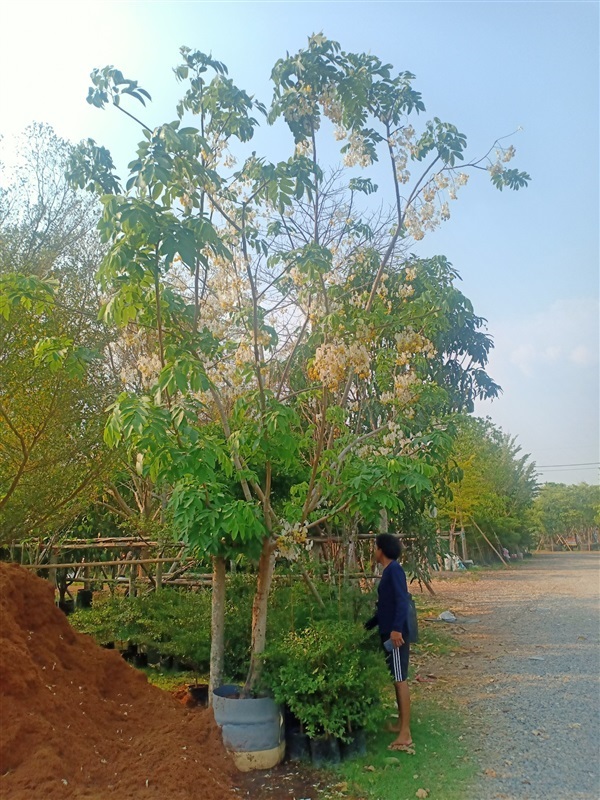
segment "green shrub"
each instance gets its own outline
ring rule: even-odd
[[[275,584],[271,594],[269,616],[268,638],[283,636],[292,631],[302,630],[316,622],[329,621],[334,625],[345,623],[353,624],[364,621],[373,615],[374,594],[363,592],[356,583],[340,582],[330,582],[323,579],[314,581],[315,587],[323,601],[324,609],[320,606],[303,581],[283,575]]]
[[[373,595],[362,593],[357,585],[329,583],[323,580],[315,580],[315,585],[324,603],[324,609],[320,606],[303,581],[289,575],[284,575],[275,579],[269,600],[268,641],[277,640],[292,632],[304,629],[316,622],[328,621],[333,625],[361,622],[373,615]],[[255,587],[251,576],[244,574],[228,575],[227,585],[225,623],[225,668],[228,679],[236,681],[245,679],[249,664],[251,636],[252,602]]]
[[[390,679],[382,655],[376,651],[361,625],[355,623],[333,624],[327,620],[319,620],[300,631],[288,633],[285,637],[271,641],[265,654],[264,685],[270,689],[278,702],[286,704],[301,723],[306,733],[311,737],[330,736],[348,740],[353,731],[360,729],[374,730],[382,719],[380,697],[382,688]]]
[[[94,637],[99,644],[105,644],[111,641],[125,641],[146,647],[155,647],[164,655],[191,662],[198,671],[204,672],[208,671],[210,656],[210,616],[211,596],[209,591],[183,592],[173,589],[165,589],[160,592],[132,598],[117,596],[104,601],[96,601],[92,608],[78,611],[69,618],[75,628]]]
[[[118,617],[120,610],[121,598],[114,597],[99,600],[95,599],[93,607],[89,609],[78,609],[67,619],[79,632],[92,636],[101,646],[121,639],[121,631],[119,627]]]

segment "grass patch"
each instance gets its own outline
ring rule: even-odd
[[[349,790],[335,792],[329,797],[346,797],[355,800],[414,800],[419,789],[428,790],[428,800],[464,800],[470,796],[478,766],[469,754],[469,740],[466,722],[444,684],[420,684],[413,679],[429,656],[445,656],[460,647],[453,635],[452,626],[439,622],[425,622],[424,617],[436,617],[443,609],[434,598],[419,597],[418,602],[420,642],[411,647],[410,687],[412,704],[411,729],[416,750],[415,755],[391,752],[387,748],[395,734],[383,731],[369,738],[367,757],[346,762],[334,771],[339,789],[345,789],[347,784]],[[393,690],[391,685],[383,703],[394,721],[397,712]]]
[[[422,619],[419,623],[419,642],[411,646],[411,661],[413,665],[418,665],[421,657],[426,655],[437,656],[441,656],[446,655],[456,649],[458,645],[452,634],[452,625],[444,622],[427,622]]]
[[[165,691],[172,692],[184,686],[204,680],[192,671],[173,671],[163,672],[153,667],[145,667],[140,669],[146,676],[149,683]]]
[[[465,800],[469,795],[478,767],[469,755],[466,728],[464,720],[448,699],[444,697],[443,706],[436,695],[441,691],[436,687],[434,694],[428,694],[412,684],[413,718],[411,726],[416,751],[415,755],[388,751],[387,746],[392,741],[394,734],[382,732],[370,738],[367,757],[345,762],[335,770],[339,789],[348,783],[349,793],[345,797],[352,797],[356,800],[382,800],[386,798],[397,800],[414,800],[419,789],[428,790],[429,800]]]

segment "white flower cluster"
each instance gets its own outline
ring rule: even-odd
[[[296,144],[295,149],[295,154],[298,156],[303,156],[308,157],[312,156],[313,149],[312,146],[312,142],[308,139],[304,139]]]
[[[324,115],[337,125],[341,124],[343,113],[343,109],[336,89],[334,85],[328,85],[319,98],[323,108]]]
[[[346,378],[350,370],[360,378],[367,378],[370,373],[371,361],[369,352],[364,344],[358,341],[348,344],[339,341],[323,344],[317,348],[314,360],[308,371],[309,377],[320,382],[332,391],[336,391],[340,385]]]
[[[435,230],[441,222],[446,221],[450,218],[450,208],[448,203],[441,193],[446,191],[449,199],[454,201],[457,197],[457,192],[460,187],[466,185],[469,176],[465,173],[453,173],[442,170],[434,175],[425,185],[421,191],[418,200],[411,205],[406,211],[405,218],[405,224],[408,232],[414,239],[418,241],[424,238],[425,232]]]
[[[403,431],[398,423],[394,420],[390,420],[387,426],[388,432],[383,437],[382,441],[384,446],[392,449],[403,448],[409,440],[405,436]]]
[[[161,370],[161,364],[159,356],[156,354],[151,355],[141,355],[138,360],[137,364],[137,368],[142,380],[142,385],[147,389],[155,383]]]
[[[293,122],[298,121],[307,116],[314,116],[317,110],[316,105],[310,94],[310,87],[299,89],[289,89],[287,93],[288,99],[292,101],[287,104],[284,114],[286,122]],[[315,126],[319,122],[315,120]]]
[[[504,164],[508,163],[514,158],[516,151],[513,145],[511,145],[507,148],[498,148],[495,152],[495,161],[490,163],[488,167],[489,173],[493,176],[501,174],[505,169]]]
[[[392,454],[397,455],[408,453],[411,448],[412,439],[410,435],[406,435],[400,425],[395,419],[390,419],[386,425],[387,431],[382,437],[380,441],[373,440],[365,444],[356,451],[359,458],[365,459],[374,455],[387,456]],[[384,420],[378,419],[377,424],[382,425]]]
[[[133,391],[149,388],[154,382],[161,368],[160,359],[157,352],[155,338],[151,332],[130,322],[121,332],[119,336],[111,347],[111,361],[124,386]]]
[[[414,153],[414,146],[413,142],[415,135],[415,131],[412,125],[406,125],[396,133],[394,137],[390,138],[388,141],[393,153],[397,180],[402,184],[406,184],[410,181],[411,174],[407,167],[409,156]]]
[[[508,148],[504,148],[496,150],[496,157],[504,163],[508,163],[513,159],[516,154],[516,150],[512,144]]]
[[[404,331],[395,335],[396,344],[398,352],[396,360],[397,365],[404,366],[408,364],[413,360],[415,356],[421,355],[429,359],[433,359],[436,353],[433,343],[421,334],[408,326]]]
[[[289,270],[288,274],[291,279],[296,286],[301,287],[306,283],[306,277],[297,267],[293,267]]]
[[[364,137],[359,131],[351,131],[348,141],[349,147],[344,156],[344,162],[345,166],[350,167],[358,166],[363,167],[369,167],[372,163],[372,159],[366,147]]]
[[[323,275],[323,280],[327,286],[343,286],[346,282],[346,278],[340,269],[333,269],[332,271],[328,272]],[[335,248],[331,248],[333,257],[335,257]]]
[[[297,522],[292,525],[285,520],[281,525],[282,530],[276,541],[276,551],[279,556],[289,561],[297,561],[303,551],[306,552],[311,550],[314,542],[308,538],[308,528],[306,523],[301,523]]]
[[[398,293],[401,299],[405,300],[414,295],[415,291],[414,286],[408,283],[409,284],[403,284],[399,289]]]
[[[413,398],[413,388],[419,381],[416,375],[413,371],[408,370],[397,374],[394,378],[394,399],[396,403],[404,406],[410,404]]]

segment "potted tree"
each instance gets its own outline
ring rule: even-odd
[[[382,509],[398,514],[407,496],[424,503],[439,479],[452,440],[447,412],[470,406],[475,396],[493,396],[498,389],[483,371],[491,343],[467,299],[453,286],[456,274],[444,259],[405,259],[403,239],[419,238],[449,216],[446,195],[453,197],[467,175],[456,170],[467,140],[456,128],[435,118],[418,135],[408,119],[425,108],[408,72],[392,75],[390,67],[371,55],[346,52],[320,34],[310,38],[307,50],[277,62],[273,71],[274,97],[268,120],[283,118],[294,138],[295,152],[288,160],[273,164],[250,153],[236,170],[228,148],[234,143],[237,155],[251,138],[266,108],[232,83],[222,62],[185,47],[175,75],[188,83],[174,122],[153,127],[138,119],[145,135],[122,188],[108,152],[90,141],[75,152],[70,170],[73,183],[100,193],[104,209],[99,228],[108,251],[99,275],[107,296],[102,319],[139,339],[146,348],[125,391],[112,408],[104,436],[109,446],[124,445],[140,474],[149,476],[164,496],[178,538],[213,558],[211,685],[218,688],[223,667],[223,640],[227,551],[242,551],[257,559],[248,674],[241,693],[247,700],[258,686],[266,637],[268,600],[277,553],[293,557],[323,525],[348,519],[376,525]],[[346,165],[368,167],[382,151],[388,160],[392,205],[390,219],[374,220],[359,202],[377,189],[369,178],[326,179],[317,157],[317,139],[325,116],[337,126]],[[121,103],[131,97],[145,103],[150,94],[113,67],[93,71],[88,101],[99,108],[110,104],[132,117]],[[528,176],[505,166],[513,150],[501,147],[499,158],[488,163],[497,188],[524,186]],[[198,119],[198,128],[181,125],[190,114]],[[410,160],[417,169],[412,178],[406,163]],[[411,183],[402,199],[400,184]],[[481,167],[483,159],[462,166]]]

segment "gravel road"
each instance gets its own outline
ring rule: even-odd
[[[458,577],[456,572],[433,582],[440,601],[460,617],[454,626],[461,646],[447,670],[450,691],[458,694],[473,727],[475,755],[481,766],[480,781],[473,796],[474,800],[600,800],[600,553],[540,554],[510,570]]]

